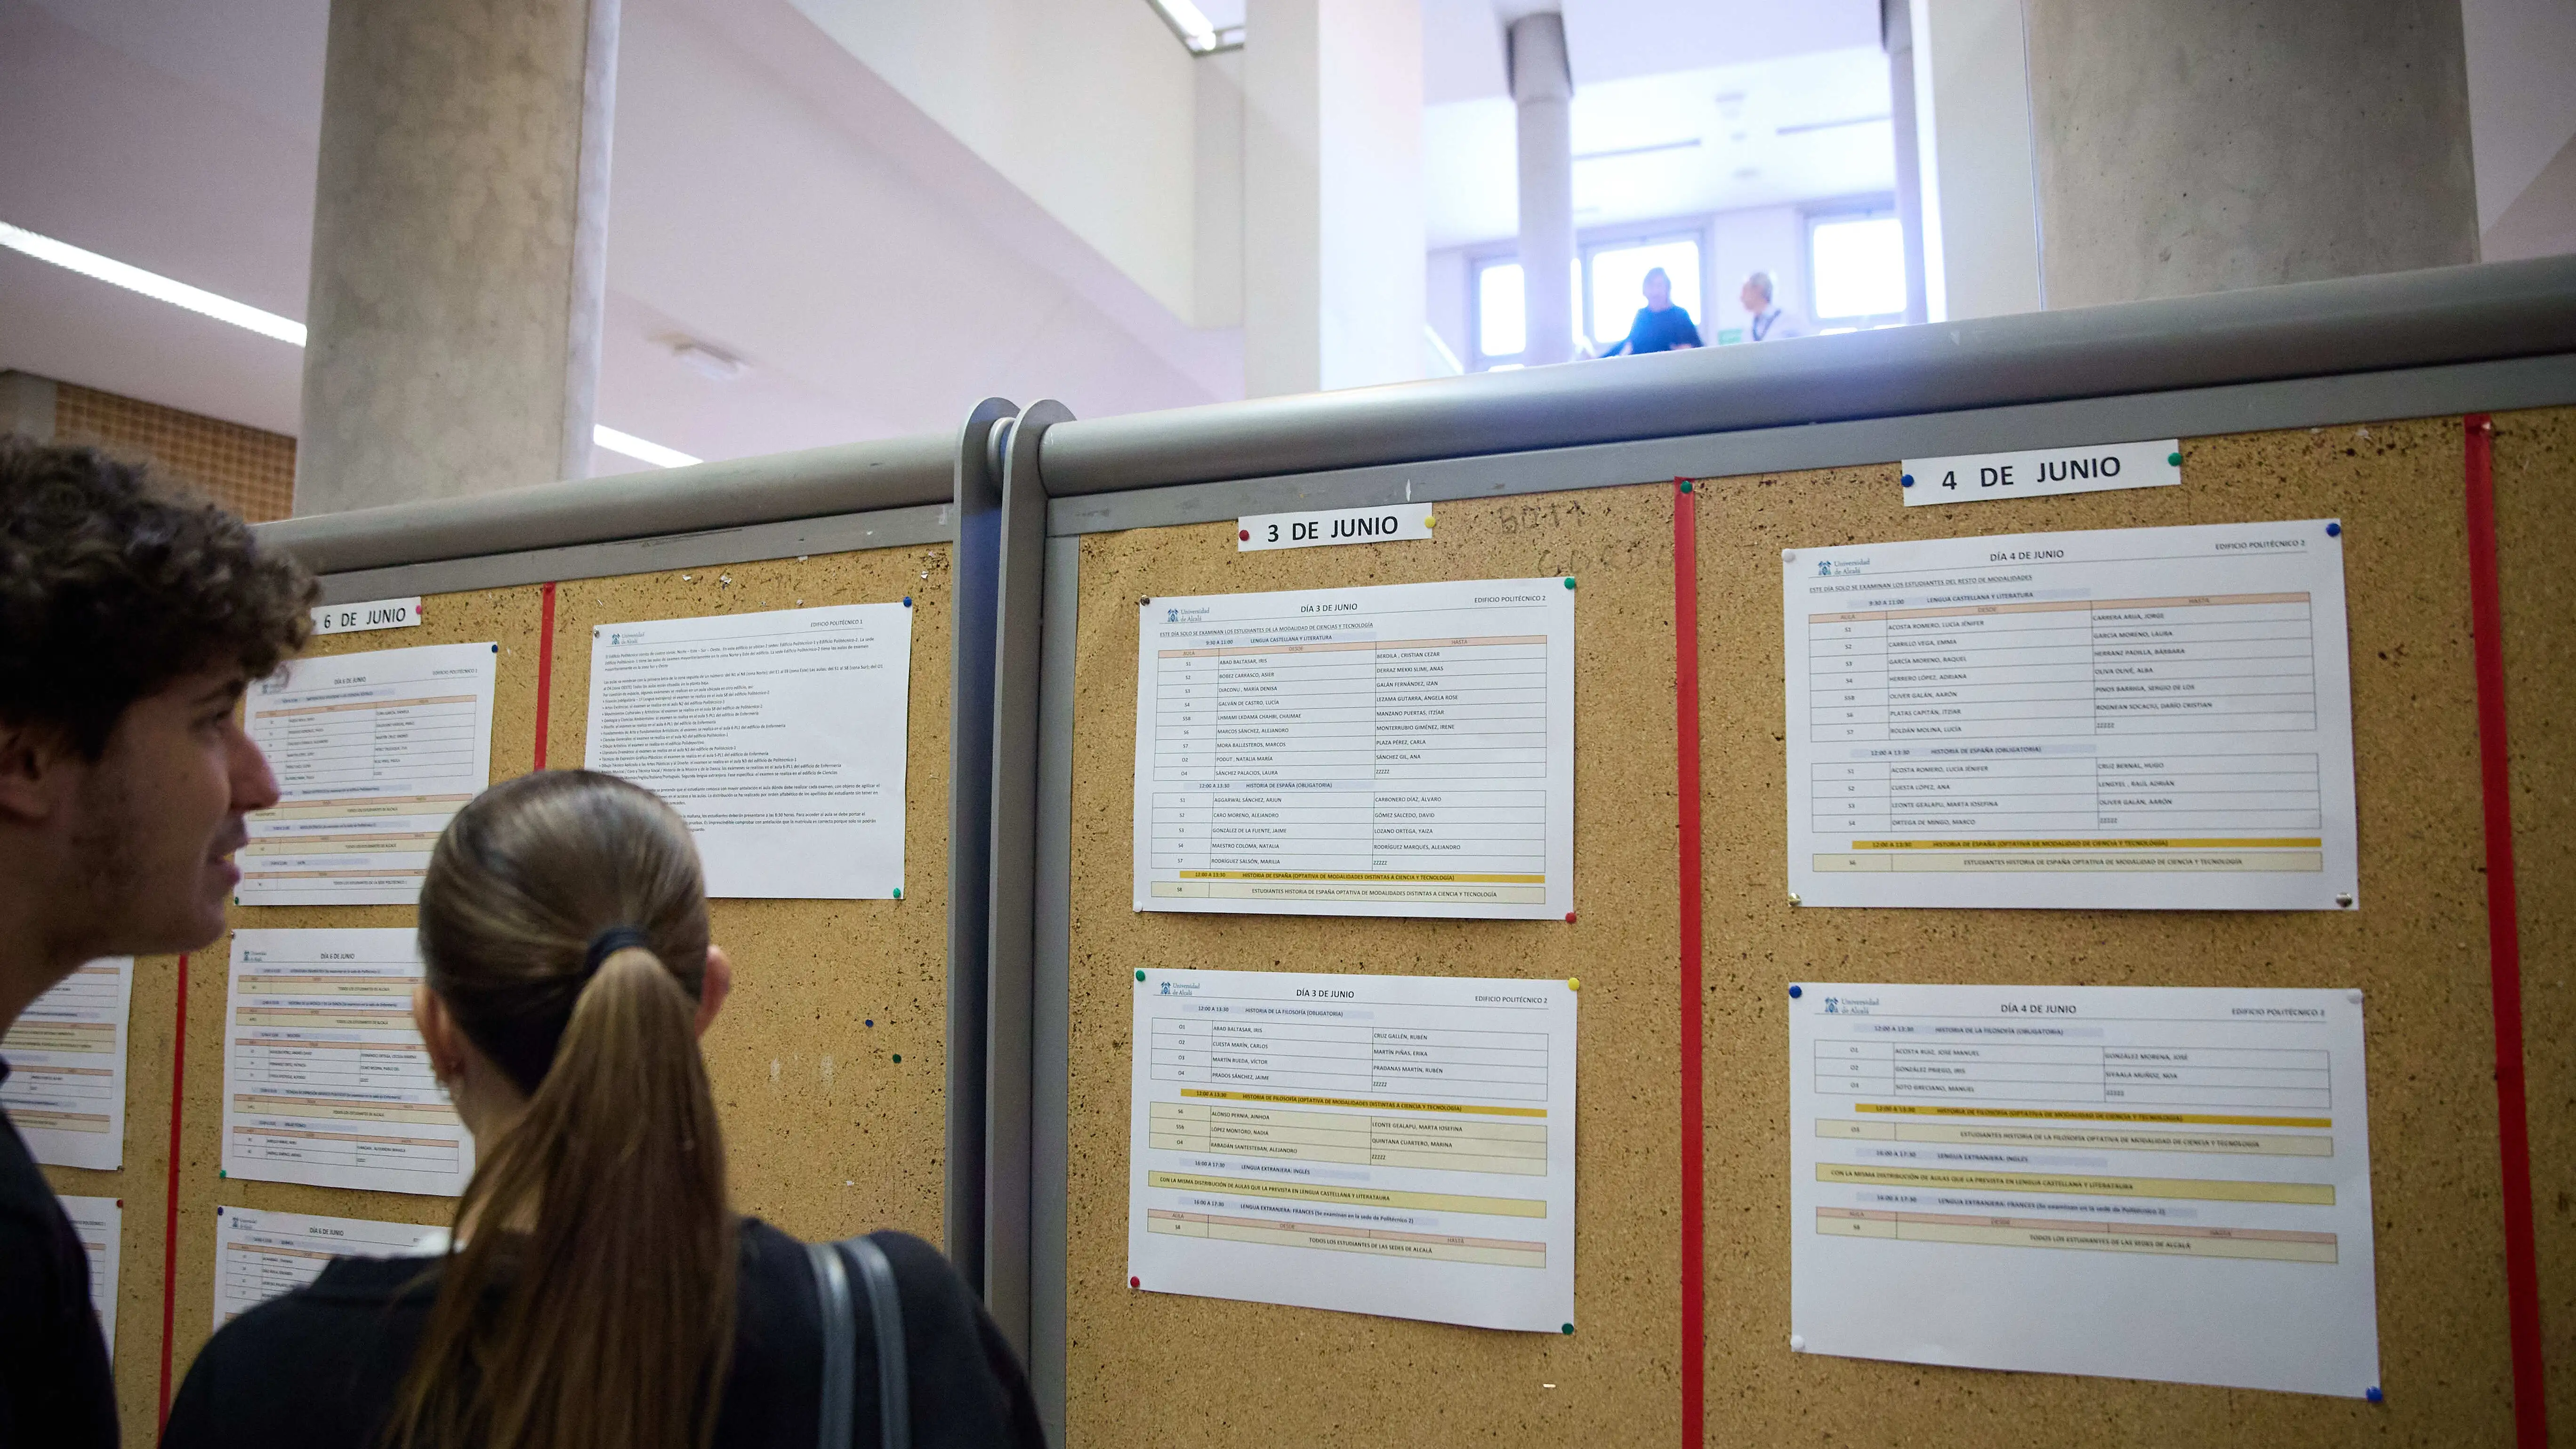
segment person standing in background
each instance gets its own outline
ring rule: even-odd
[[[1603,357],[1701,347],[1702,339],[1687,310],[1672,304],[1669,276],[1660,266],[1649,271],[1642,281],[1647,305],[1636,312],[1629,335],[1602,353]]]
[[[1805,320],[1775,301],[1775,282],[1768,271],[1756,271],[1747,278],[1741,290],[1739,299],[1750,320],[1747,331],[1750,340],[1758,342],[1810,335]]]
[[[279,792],[267,764],[236,718],[242,693],[303,646],[316,585],[293,559],[260,548],[245,523],[215,506],[161,493],[143,470],[88,450],[0,439],[0,1032],[81,964],[104,956],[169,954],[201,948],[222,934],[249,812],[275,805]],[[106,1350],[89,1295],[88,1264],[75,1232],[14,1126],[0,1126],[0,1445],[113,1449],[120,1436]]]

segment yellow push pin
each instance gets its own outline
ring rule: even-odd
[[[1436,516],[1432,515],[1426,515],[1423,521],[1423,525],[1427,530],[1436,527]]]
[[[1580,991],[1580,983],[1579,978],[1568,978],[1567,983],[1569,990],[1576,991]]]

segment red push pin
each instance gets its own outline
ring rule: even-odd
[[[1239,541],[1249,541],[1250,535],[1248,530],[1239,530]]]
[[[1570,924],[1575,923],[1577,917],[1575,912],[1569,911],[1565,916],[1565,921]]]
[[[1130,1282],[1131,1288],[1141,1288],[1141,1279],[1137,1277],[1131,1277]]]

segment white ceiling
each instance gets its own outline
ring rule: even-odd
[[[1190,330],[778,0],[626,0],[622,29],[599,422],[702,457],[720,458],[951,427],[983,395],[1055,395],[1086,416],[1206,402],[1240,390],[1239,341]],[[327,0],[0,0],[0,219],[293,318],[305,312]],[[290,434],[298,431],[302,357],[298,349],[0,250],[0,369],[22,369]],[[717,382],[678,364],[669,345],[685,338],[711,344],[751,364],[739,379]],[[643,466],[603,451],[602,473]]]

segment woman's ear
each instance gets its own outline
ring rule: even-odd
[[[720,947],[711,944],[708,948],[702,979],[696,1018],[696,1031],[701,1038],[712,1024],[729,995],[733,984],[733,973],[729,958]]]
[[[460,1030],[442,1002],[424,985],[415,986],[412,998],[412,1014],[427,1053],[434,1076],[444,1085],[452,1085],[462,1078],[465,1068],[464,1041]]]

